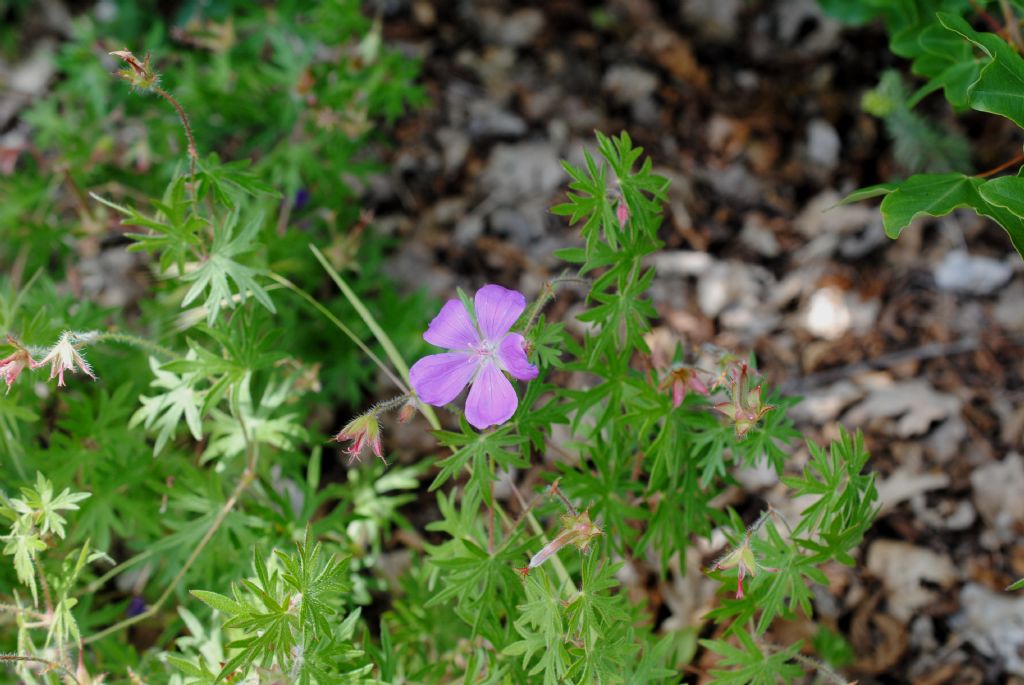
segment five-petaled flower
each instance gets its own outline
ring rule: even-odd
[[[410,370],[410,382],[421,401],[436,406],[443,406],[454,400],[467,384],[471,384],[465,407],[466,420],[475,428],[482,429],[505,422],[513,416],[519,403],[516,393],[505,372],[518,380],[532,380],[538,376],[538,368],[528,362],[522,335],[509,332],[526,307],[525,297],[520,293],[491,283],[479,289],[475,295],[472,314],[460,300],[449,300],[430,324],[423,337],[427,342],[451,351],[425,357],[416,362]]]
[[[8,334],[7,339],[7,343],[15,348],[15,351],[10,355],[0,360],[0,377],[7,383],[7,392],[9,392],[11,387],[22,371],[33,364],[29,351]]]
[[[50,379],[58,378],[58,387],[64,387],[64,371],[76,372],[76,367],[95,381],[96,377],[88,364],[75,346],[75,341],[80,337],[66,330],[44,358],[38,362],[31,361],[31,368],[38,368],[51,364]]]
[[[373,410],[351,420],[333,439],[338,442],[351,441],[353,442],[344,452],[349,455],[349,463],[361,458],[363,451],[368,445],[376,456],[386,463],[382,452],[381,435],[378,417]]]

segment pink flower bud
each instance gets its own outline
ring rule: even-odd
[[[31,367],[33,362],[27,349],[21,345],[12,337],[9,334],[6,341],[16,349],[14,353],[0,360],[0,377],[7,383],[7,392],[9,392],[11,387],[18,377],[21,372],[27,367]]]
[[[628,207],[624,198],[621,198],[618,203],[616,209],[616,216],[621,228],[625,228],[625,227],[630,215]]]
[[[380,426],[376,413],[371,411],[356,418],[349,422],[333,439],[338,442],[351,441],[352,443],[344,452],[349,455],[349,463],[361,459],[363,451],[368,445],[376,456],[386,463],[382,451]]]

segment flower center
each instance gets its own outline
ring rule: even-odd
[[[496,359],[497,355],[497,345],[491,341],[485,339],[473,346],[474,351],[477,357],[482,361]]]

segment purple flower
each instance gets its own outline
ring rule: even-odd
[[[521,293],[491,284],[478,289],[474,299],[475,320],[460,300],[449,300],[430,324],[423,337],[429,343],[451,351],[424,357],[414,364],[410,371],[411,384],[421,400],[435,406],[442,406],[454,400],[467,384],[471,386],[466,403],[465,414],[469,423],[478,429],[500,424],[512,417],[519,403],[514,389],[504,372],[519,380],[531,380],[537,377],[538,369],[528,362],[522,334],[508,332],[525,309],[526,299]]]

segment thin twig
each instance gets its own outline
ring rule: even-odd
[[[1016,51],[1019,52],[1024,48],[1024,40],[1022,40],[1019,24],[1012,10],[1009,0],[999,0],[1000,5],[1006,26],[1006,30]]]
[[[132,566],[150,557],[154,550],[150,548],[136,555],[115,566],[92,582],[76,594],[79,596],[86,595],[90,595],[101,589],[110,579],[118,575]]]
[[[861,372],[895,366],[908,361],[919,361],[958,354],[975,350],[980,344],[980,340],[974,336],[950,343],[931,343],[916,348],[894,352],[871,359],[811,374],[784,382],[778,388],[782,394],[797,394],[823,386]]]
[[[124,333],[108,331],[100,334],[90,342],[93,343],[107,341],[121,343],[147,350],[156,354],[173,360],[180,358],[180,355],[169,349],[147,339]]]
[[[1024,160],[1024,152],[1015,156],[1014,158],[978,175],[979,178],[987,178],[1013,166],[1021,164]]]
[[[22,607],[12,604],[0,603],[0,611],[16,614],[25,614],[40,620],[44,620],[47,618],[45,614],[26,607]]]

